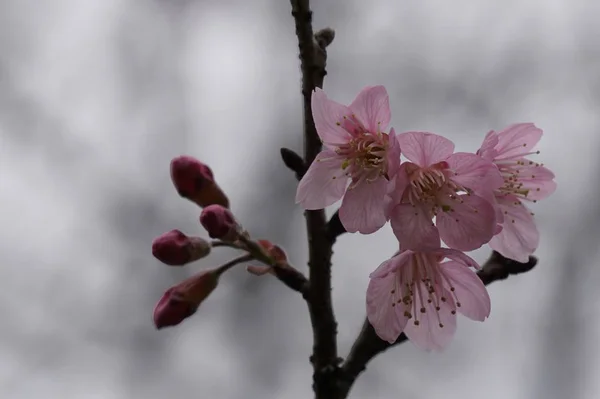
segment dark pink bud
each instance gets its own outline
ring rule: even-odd
[[[264,248],[268,255],[272,258],[278,263],[283,263],[287,262],[287,256],[284,250],[280,247],[274,244],[268,240],[258,240],[259,245]]]
[[[225,207],[229,207],[229,202],[227,197],[216,183],[212,172],[210,168],[193,157],[185,156],[180,156],[172,159],[170,166],[171,179],[179,195],[194,202],[199,206],[204,207],[213,204],[219,204]]]
[[[200,222],[207,231],[210,237],[215,239],[219,239],[227,241],[236,241],[238,234],[239,226],[230,210],[220,205],[211,205],[204,208],[200,216]]]
[[[199,237],[189,237],[178,230],[172,230],[163,234],[155,239],[152,244],[152,252],[155,257],[162,262],[168,265],[175,266],[181,266],[207,256],[211,250],[211,244]]]
[[[157,329],[179,324],[184,320],[194,314],[200,305],[212,292],[217,287],[219,275],[216,269],[202,272],[183,281],[179,284],[168,289],[163,295],[155,307],[153,317],[154,323]]]

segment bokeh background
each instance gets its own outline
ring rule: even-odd
[[[162,266],[151,256],[150,243],[158,234],[176,227],[189,234],[200,234],[197,207],[177,196],[168,177],[169,159],[182,153],[196,156],[211,165],[242,223],[257,236],[278,241],[301,270],[306,271],[306,247],[302,211],[294,205],[295,179],[283,166],[277,150],[283,146],[301,150],[301,104],[296,40],[289,2],[272,0],[1,0],[0,13],[0,397],[9,399],[58,398],[311,398],[309,353],[312,337],[304,301],[272,278],[251,277],[241,268],[230,273],[196,315],[177,328],[155,331],[151,317],[154,304],[166,288],[201,268],[215,265],[233,255],[227,250],[182,270]],[[600,142],[600,3],[590,0],[434,1],[406,0],[314,0],[314,29],[330,26],[337,32],[329,53],[325,90],[336,100],[349,103],[363,86],[383,83],[390,93],[395,130],[428,129],[453,139],[461,151],[476,151],[486,131],[530,120],[545,130],[538,159],[555,171],[560,189],[549,199],[533,206],[542,234],[539,266],[531,272],[491,286],[493,314],[484,324],[461,319],[455,342],[442,354],[423,352],[407,343],[375,359],[354,387],[353,398],[571,399],[600,397],[600,362],[598,301],[598,149]],[[340,353],[345,356],[362,322],[368,274],[396,248],[388,226],[372,236],[344,235],[334,249],[334,300],[339,323]],[[473,253],[481,262],[489,255],[489,247]]]

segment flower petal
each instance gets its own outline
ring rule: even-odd
[[[473,320],[479,321],[483,321],[489,316],[491,309],[491,303],[489,295],[485,286],[475,272],[458,262],[450,261],[440,264],[440,270],[447,279],[446,288],[450,291],[452,286],[454,289],[453,294],[454,294],[458,311],[465,316]]]
[[[522,184],[522,189],[528,190],[527,199],[532,200],[541,200],[546,198],[552,194],[556,189],[557,185],[553,180],[555,176],[553,172],[542,166],[536,166],[536,164],[529,160],[524,158],[520,160],[524,166],[520,168],[516,183]]]
[[[356,98],[349,107],[351,111],[355,114],[358,119],[371,133],[375,133],[386,130],[391,118],[391,114],[388,94],[384,86],[367,86],[358,94]]]
[[[400,165],[401,149],[394,129],[392,128],[389,133],[388,138],[388,142],[389,148],[387,154],[387,165],[388,163],[387,171],[387,175],[391,180],[395,176],[399,169]]]
[[[394,273],[400,268],[403,267],[406,262],[411,259],[413,252],[409,250],[397,253],[391,258],[380,264],[369,276],[370,279],[377,278],[382,278]]]
[[[407,171],[407,165],[413,165],[409,162],[405,162],[400,165],[398,170],[394,177],[390,179],[390,183],[388,186],[388,194],[391,198],[394,206],[397,204],[401,203],[404,192],[409,184],[409,177]]]
[[[425,313],[418,312],[408,322],[404,328],[404,332],[412,343],[423,349],[441,351],[451,342],[456,330],[456,315],[451,313],[455,307],[453,299],[449,291],[444,290],[444,296],[448,299],[444,302],[440,301],[439,304],[440,309],[436,311],[435,303],[426,303],[422,304],[425,309]],[[414,289],[420,289],[422,292],[427,293],[427,289],[423,283],[419,283],[420,287]],[[418,325],[414,324],[418,319]],[[440,286],[438,289],[443,290]]]
[[[340,208],[339,213],[340,220],[346,230],[352,233],[357,231],[363,234],[370,234],[380,229],[387,221],[385,210],[385,198],[387,190],[388,181],[382,177],[371,183],[364,181],[352,188],[347,190]]]
[[[491,240],[496,228],[495,208],[485,199],[476,195],[459,195],[456,200],[452,201],[448,199],[442,209],[447,206],[447,210],[442,210],[436,214],[436,222],[441,238],[449,247],[463,251],[468,251],[475,250]]]
[[[407,132],[397,135],[401,150],[405,157],[416,164],[422,167],[426,167],[446,159],[454,152],[454,144],[449,140],[441,136],[432,133],[424,132]]]
[[[480,149],[475,153],[486,160],[491,161],[495,158],[497,152],[495,148],[498,143],[498,136],[496,132],[492,130],[492,131],[488,132],[484,139]]]
[[[527,207],[521,204],[515,205],[517,198],[510,196],[498,198],[498,203],[500,208],[504,214],[504,222],[502,231],[493,237],[489,244],[491,248],[497,251],[501,254],[506,257],[523,263],[528,261],[531,254],[536,250],[539,243],[539,234],[533,217]]]
[[[349,116],[353,113],[349,108],[334,101],[330,100],[322,89],[316,88],[311,97],[311,105],[314,122],[318,134],[326,147],[331,148],[344,144],[351,140],[351,135],[340,124],[343,120],[344,116]]]
[[[341,166],[342,160],[332,150],[325,150],[319,153],[299,183],[296,196],[296,203],[300,204],[305,209],[321,209],[334,203],[340,199],[344,194],[348,179],[342,172]]]
[[[398,204],[392,211],[390,216],[392,229],[398,240],[402,249],[419,250],[434,248],[440,247],[440,237],[437,229],[433,223],[427,207],[423,206],[414,206],[410,204]]]
[[[471,153],[460,152],[454,154],[447,158],[449,168],[455,173],[449,178],[456,183],[464,187],[472,190],[476,193],[490,193],[504,184],[504,180],[498,168],[491,162],[485,160],[479,156]]]
[[[436,254],[441,255],[445,258],[450,259],[455,262],[462,265],[464,267],[472,267],[476,269],[481,269],[480,265],[472,258],[467,255],[461,251],[449,248],[438,248],[432,251],[432,252]]]
[[[407,320],[404,316],[404,310],[402,306],[395,303],[395,298],[392,293],[395,287],[397,277],[395,273],[382,278],[371,278],[367,290],[366,301],[367,313],[367,317],[372,326],[379,337],[387,342],[392,343],[396,340],[403,330]]]
[[[497,153],[495,159],[507,159],[520,156],[525,153],[532,151],[543,135],[543,131],[535,126],[533,123],[512,124],[498,133],[498,144],[496,148]]]

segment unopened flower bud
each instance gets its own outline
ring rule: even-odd
[[[258,240],[257,242],[264,248],[268,255],[272,258],[278,263],[283,263],[287,261],[287,256],[284,250],[280,247],[274,244],[268,240]]]
[[[163,295],[155,307],[153,317],[155,326],[158,329],[179,324],[185,319],[194,314],[200,305],[212,292],[217,287],[219,275],[216,269],[202,272],[183,281],[179,284],[168,289]]]
[[[280,247],[274,244],[268,240],[257,240],[257,242],[274,261],[281,267],[289,267],[287,260],[287,256],[284,250]],[[266,274],[274,274],[274,270],[272,266],[253,265],[249,265],[246,269],[248,273],[258,276],[262,276]]]
[[[205,207],[212,204],[218,204],[229,208],[229,200],[215,181],[213,174],[210,168],[193,157],[185,156],[180,156],[172,159],[170,166],[171,179],[179,195],[195,203],[201,207]]]
[[[235,241],[239,235],[239,230],[240,228],[235,218],[229,209],[219,205],[211,205],[204,208],[200,216],[200,222],[207,231],[210,237],[216,239],[220,239],[226,241]]]
[[[199,237],[189,237],[178,230],[172,230],[163,234],[155,239],[152,244],[152,252],[155,258],[168,265],[175,266],[181,266],[207,256],[211,250],[211,245],[205,240]]]

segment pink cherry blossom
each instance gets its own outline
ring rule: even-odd
[[[556,190],[553,173],[542,165],[524,157],[540,152],[533,149],[544,132],[532,123],[522,123],[512,125],[499,132],[492,131],[487,134],[481,147],[477,153],[481,157],[494,163],[498,168],[504,180],[503,185],[494,191],[497,207],[500,212],[501,217],[498,221],[502,227],[501,231],[493,237],[489,244],[494,249],[506,257],[521,262],[527,262],[528,258],[537,248],[539,241],[539,234],[532,214],[522,201],[529,201],[536,202],[549,196]]]
[[[402,332],[417,346],[426,350],[442,350],[449,344],[456,330],[456,315],[457,311],[469,318],[478,321],[483,321],[489,316],[491,307],[489,296],[485,287],[471,267],[475,268],[479,267],[475,261],[460,251],[438,247],[420,251],[403,250],[381,264],[370,276],[370,281],[367,291],[367,317],[379,337],[392,344]],[[449,260],[442,263],[445,258]]]
[[[368,234],[374,232],[383,226],[388,220],[384,207],[389,181],[397,170],[400,160],[400,150],[393,129],[385,133],[391,118],[388,94],[383,86],[365,87],[348,107],[329,99],[321,89],[317,88],[312,97],[312,109],[315,126],[325,148],[316,158],[299,184],[295,201],[307,209],[323,209],[344,197],[339,213],[341,221],[347,231]]]
[[[493,191],[502,185],[502,177],[494,164],[475,154],[465,153],[454,153],[454,144],[449,140],[436,134],[421,132],[408,132],[397,135],[402,152],[409,161],[401,164],[394,183],[394,189],[391,194],[393,207],[390,213],[393,230],[403,249],[419,249],[422,243],[435,238],[438,234],[449,247],[465,251],[477,249],[490,240],[496,231],[496,211],[493,204]],[[435,217],[435,224],[431,221]]]

